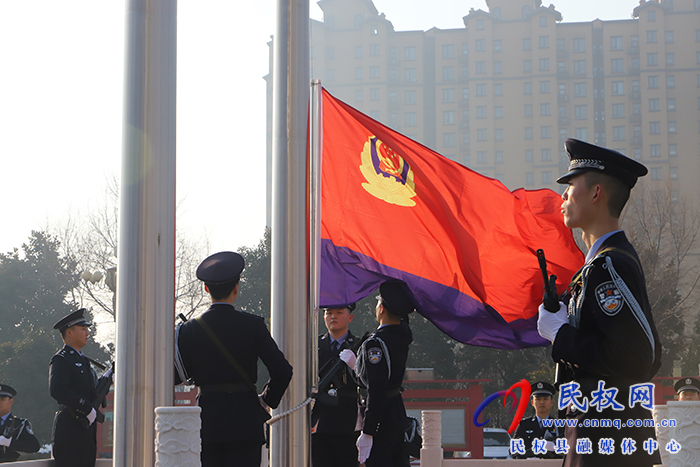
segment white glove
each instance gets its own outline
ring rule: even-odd
[[[87,418],[89,422],[89,425],[92,425],[94,422],[97,416],[96,410],[93,407],[91,411],[87,416]]]
[[[342,361],[343,361],[352,369],[354,369],[356,365],[356,357],[352,350],[348,349],[345,349],[340,352],[339,357]]]
[[[555,449],[555,444],[551,441],[546,441],[545,444],[545,449],[548,451],[554,451]]]
[[[361,433],[356,442],[356,446],[358,450],[358,460],[361,464],[366,462],[370,455],[373,443],[373,436],[363,433]]]
[[[564,324],[568,324],[567,307],[561,302],[559,302],[560,307],[559,312],[553,313],[546,310],[543,305],[539,305],[539,313],[537,325],[539,335],[553,343],[559,330]]]
[[[12,439],[12,437],[8,438],[4,437],[5,436],[0,435],[0,445],[3,446],[9,447],[11,443]]]

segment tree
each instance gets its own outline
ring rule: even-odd
[[[60,254],[60,241],[44,232],[33,232],[28,243],[10,253],[0,254],[0,316],[4,317],[0,325],[0,381],[12,386],[19,392],[12,411],[19,416],[29,418],[41,443],[49,443],[53,416],[57,405],[48,392],[48,366],[50,359],[63,345],[58,332],[52,329],[54,323],[69,313],[76,310],[78,306],[71,298],[71,290],[77,285],[79,278],[74,258]],[[84,351],[95,360],[107,361],[107,353],[92,340]]]

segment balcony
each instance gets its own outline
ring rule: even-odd
[[[640,51],[638,46],[632,46],[627,49],[627,53],[630,55],[639,55]]]
[[[465,121],[461,123],[460,122],[459,128],[462,129],[468,129],[470,128],[470,124],[469,121]]]
[[[639,91],[633,91],[629,93],[629,96],[630,100],[641,100],[641,92]]]
[[[389,58],[388,61],[388,65],[391,66],[398,66],[399,64],[399,59],[397,58]]]
[[[570,122],[569,118],[567,117],[558,117],[558,125],[561,126],[568,126]]]
[[[632,123],[637,123],[642,121],[642,116],[639,114],[632,114],[634,115],[630,115],[629,120]]]
[[[629,74],[635,75],[639,75],[640,73],[640,68],[637,66],[630,66],[628,72],[629,70]]]
[[[557,99],[558,102],[569,102],[569,96],[565,94],[558,94]]]
[[[464,107],[468,108],[469,106],[469,99],[461,99],[459,102],[459,107],[465,108]]]
[[[568,78],[569,76],[569,72],[565,69],[558,69],[557,72],[557,77],[560,78]]]
[[[630,140],[631,144],[635,146],[641,146],[642,144],[642,137],[640,136],[633,136]]]

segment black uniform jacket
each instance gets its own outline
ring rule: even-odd
[[[87,357],[80,355],[75,349],[65,344],[62,349],[52,357],[50,364],[49,387],[51,396],[59,403],[67,407],[73,416],[87,416],[92,410],[92,404],[96,397],[96,389],[97,377]]]
[[[251,389],[237,389],[233,392],[226,392],[222,385],[232,384],[240,387],[245,385],[243,378],[212,340],[200,324],[193,319],[186,322],[179,328],[178,349],[189,378],[200,388],[198,404],[202,409],[202,421],[201,438],[203,443],[217,443],[231,441],[245,441],[264,442],[263,425],[268,416],[259,403],[258,394]],[[269,371],[270,378],[262,390],[262,397],[266,404],[273,408],[277,407],[292,377],[292,369],[270,334],[262,317],[238,311],[229,304],[214,304],[201,316],[242,368],[254,384],[257,380],[257,362],[259,357]],[[182,382],[176,370],[176,384]]]
[[[320,397],[315,403],[312,414],[312,426],[316,426],[315,433],[344,434],[354,434],[358,414],[357,403],[358,398],[357,383],[347,365],[343,365],[327,390],[336,390],[338,406],[334,406],[324,402],[329,396]],[[336,359],[342,350],[354,348],[358,339],[349,330],[346,339],[337,352],[332,352],[330,344],[332,339],[328,333],[319,337],[318,346],[319,369],[329,371],[332,364],[327,365],[332,359]],[[320,379],[324,376],[325,372],[319,375]]]
[[[515,432],[513,438],[518,439],[523,439],[526,450],[526,455],[514,454],[512,458],[529,458],[533,457],[544,458],[561,458],[562,456],[554,453],[553,451],[549,451],[544,454],[534,454],[532,448],[532,442],[535,438],[550,441],[556,443],[556,438],[563,437],[563,428],[551,427],[540,427],[537,417],[536,415],[530,418],[523,418]]]
[[[405,408],[400,393],[401,385],[405,372],[409,346],[412,341],[412,333],[406,321],[402,321],[401,324],[383,326],[370,336],[363,346],[364,351],[360,353],[364,370],[361,380],[366,381],[367,396],[364,404],[364,416],[362,422],[362,431],[368,435],[402,436],[406,428],[406,417]],[[377,338],[381,339],[387,346],[389,355],[387,355]]]
[[[650,456],[643,448],[643,442],[655,436],[654,428],[605,428],[580,426],[588,419],[620,419],[623,423],[629,419],[652,419],[650,411],[635,403],[634,409],[629,407],[629,390],[631,385],[647,382],[655,375],[661,363],[661,346],[647,295],[644,276],[637,254],[623,232],[617,232],[604,241],[595,258],[583,267],[583,279],[574,284],[569,307],[569,315],[574,311],[576,301],[582,300],[577,327],[567,324],[560,329],[553,344],[552,354],[554,361],[565,364],[572,380],[581,385],[582,396],[591,401],[591,391],[597,389],[599,381],[605,381],[605,389],[616,388],[620,391],[614,399],[625,407],[620,412],[609,407],[601,412],[590,406],[586,413],[569,407],[566,418],[576,418],[580,422],[576,428],[567,427],[565,431],[570,450],[565,460],[565,466],[588,466],[651,465],[661,463],[657,452]],[[611,259],[614,270],[624,282],[641,307],[642,316],[637,316],[614,282],[606,260],[606,255]],[[615,445],[614,455],[597,454],[599,438],[613,438]],[[590,438],[594,454],[575,454],[576,439]],[[623,438],[632,438],[636,443],[636,451],[631,455],[622,455],[621,443]],[[585,294],[581,295],[585,282]]]
[[[40,446],[39,442],[32,430],[31,424],[28,420],[17,417],[10,413],[5,421],[5,423],[0,430],[0,435],[6,434],[13,436],[9,447],[0,446],[0,463],[14,461],[19,457],[19,452],[31,453],[39,451]]]

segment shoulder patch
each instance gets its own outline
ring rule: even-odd
[[[608,281],[596,286],[595,293],[596,299],[602,311],[609,316],[614,316],[621,310],[624,303],[624,300],[622,295],[613,281]]]
[[[373,347],[369,349],[368,350],[368,358],[370,362],[370,363],[375,364],[379,363],[381,361],[382,357],[382,349],[378,347]]]

